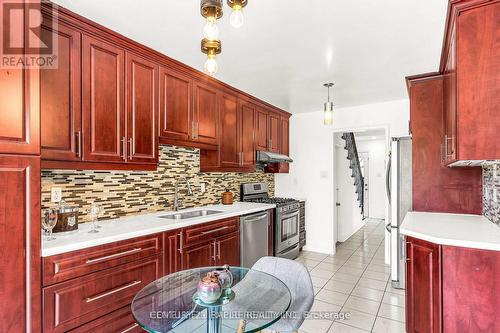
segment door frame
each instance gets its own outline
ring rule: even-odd
[[[331,139],[333,143],[333,147],[335,147],[335,135],[339,133],[349,132],[353,132],[353,133],[371,130],[384,130],[385,135],[386,153],[386,159],[388,158],[388,154],[391,148],[391,141],[390,124],[380,124],[382,125],[352,127],[334,128],[332,133]],[[336,201],[337,203],[336,177],[332,177],[332,185],[334,196],[332,204],[334,205],[334,233],[333,237],[335,246],[337,239],[337,231],[338,227],[337,212]],[[385,263],[390,265],[390,236],[389,232],[385,231]],[[385,221],[389,221],[390,215],[390,204],[386,196],[385,201]],[[335,148],[332,153],[334,154],[333,172],[334,176],[336,173],[335,164]]]

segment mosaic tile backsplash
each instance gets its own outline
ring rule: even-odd
[[[483,166],[483,215],[493,222],[500,226],[500,163],[496,163]]]
[[[140,214],[173,210],[175,181],[179,178],[179,187],[180,197],[182,201],[181,208],[188,208],[203,205],[220,203],[222,194],[226,188],[235,193],[235,201],[239,200],[240,184],[248,182],[268,182],[270,194],[274,195],[274,175],[265,173],[261,170],[249,174],[231,173],[199,173],[199,166],[200,151],[197,149],[161,145],[160,150],[159,163],[157,171],[132,172],[128,171],[86,171],[64,170],[42,170],[42,209],[53,206],[50,200],[51,187],[61,187],[63,192],[63,198],[67,204],[78,206],[80,210],[79,222],[89,222],[88,209],[93,202],[101,204],[105,211],[99,219],[108,219]],[[188,195],[186,185],[182,177],[188,177],[193,191],[193,196]],[[201,183],[205,183],[206,189],[205,193],[201,193]]]

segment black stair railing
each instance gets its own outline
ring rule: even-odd
[[[361,167],[357,150],[354,134],[351,132],[347,133],[343,133],[342,138],[346,143],[344,149],[346,149],[348,153],[347,156],[350,162],[351,175],[354,179],[355,190],[361,211],[361,214],[364,215],[364,178],[361,171]]]

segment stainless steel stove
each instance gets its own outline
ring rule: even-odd
[[[300,205],[298,200],[289,198],[269,197],[268,188],[267,183],[249,183],[241,185],[241,201],[276,204],[276,208],[274,211],[274,255],[280,257],[295,259],[299,253],[299,235]]]

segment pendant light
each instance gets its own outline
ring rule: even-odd
[[[201,0],[200,5],[200,14],[206,19],[206,23],[203,29],[203,33],[204,37],[201,42],[201,52],[207,55],[207,59],[204,65],[205,72],[212,76],[216,74],[218,67],[216,60],[216,55],[221,53],[221,42],[219,36],[219,29],[217,25],[217,20],[223,16],[223,0]],[[227,5],[232,9],[232,13],[230,17],[230,22],[233,27],[238,28],[242,26],[244,22],[243,9],[247,4],[249,0],[227,0]]]
[[[216,60],[216,55],[221,53],[221,42],[219,38],[219,30],[217,26],[217,20],[223,16],[223,5],[222,0],[201,0],[200,9],[201,14],[207,21],[204,27],[203,32],[204,37],[201,43],[201,51],[208,56],[204,66],[205,72],[210,75],[215,75],[218,69],[218,66]]]
[[[327,87],[328,91],[328,98],[327,102],[324,103],[324,125],[333,125],[333,102],[330,101],[330,88],[335,84],[333,83],[325,83],[323,87]]]

